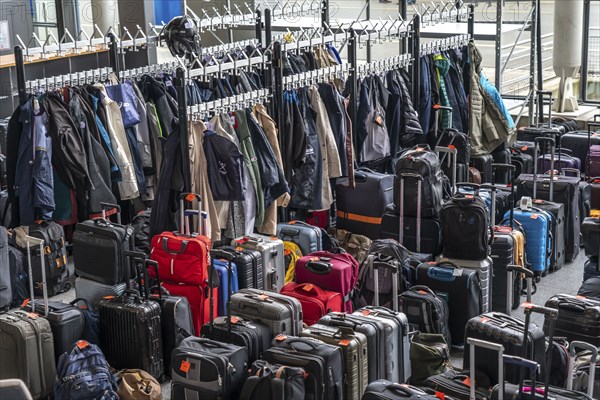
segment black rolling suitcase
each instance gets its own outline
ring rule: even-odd
[[[503,145],[502,146],[493,151],[491,154],[493,158],[493,164],[505,164],[511,164],[512,156],[511,149]],[[493,170],[492,176],[492,181],[498,183],[504,184],[508,184],[512,182],[509,171],[496,172],[496,174]],[[492,170],[493,166],[492,164]]]
[[[125,252],[135,249],[133,227],[121,225],[120,206],[101,203],[103,210],[103,219],[85,221],[77,224],[73,237],[73,261],[76,274],[85,278],[107,285],[115,285],[123,282],[124,277],[129,275],[128,267],[129,263],[125,256]],[[115,224],[106,219],[106,209],[117,208],[117,223]]]
[[[570,341],[578,340],[592,344],[596,346],[600,346],[600,299],[584,298],[580,296],[575,296],[563,294],[552,296],[544,305],[558,310],[558,317],[556,321],[556,334],[561,337],[565,337]]]
[[[239,289],[261,289],[264,287],[263,280],[263,267],[262,252],[241,247],[223,246],[222,249],[232,253],[236,256],[233,261],[237,268],[238,280],[238,285]]]
[[[492,165],[494,162],[493,156],[490,154],[484,154],[482,155],[471,155],[470,161],[469,165],[477,169],[480,173],[482,183],[488,183],[492,181]]]
[[[215,319],[212,310],[213,299],[212,292],[209,296],[210,308],[210,322],[202,327],[200,334],[203,337],[222,342],[235,344],[246,349],[248,362],[250,364],[261,357],[263,352],[270,347],[272,336],[271,332],[268,326],[254,321],[246,321],[239,317],[231,315],[231,290],[227,293],[226,316]],[[225,249],[212,249],[210,252],[211,256],[211,260],[222,259],[226,260],[228,264],[228,270],[227,279],[231,280],[232,276],[231,263],[237,256],[235,253]],[[232,286],[230,282],[227,286],[230,290]],[[212,264],[210,268],[215,268]]]
[[[470,269],[461,268],[450,262],[430,262],[421,264],[417,267],[416,276],[416,284],[427,286],[435,292],[436,294],[447,302],[449,309],[449,325],[450,333],[453,345],[461,346],[464,342],[464,332],[466,324],[471,318],[481,314],[483,305],[482,302],[482,290],[479,278],[478,271]]]
[[[183,340],[177,348],[172,351],[171,362],[172,367],[171,398],[179,400],[231,400],[238,399],[246,376],[246,371],[249,366],[245,348],[231,344],[223,343],[209,339],[191,336]]]
[[[132,368],[137,369],[142,369],[158,379],[162,379],[164,372],[162,331],[161,318],[161,305],[157,302],[149,300],[136,290],[131,289],[129,285],[129,278],[126,274],[121,279],[125,281],[128,287],[122,296],[105,298],[99,302],[98,313],[101,323],[101,347],[109,364],[116,369]],[[129,272],[127,267],[125,273]]]
[[[379,379],[383,379],[389,376],[391,377],[392,371],[386,371],[386,355],[388,351],[392,346],[390,342],[391,338],[386,334],[386,324],[378,320],[360,315],[350,314],[335,312],[331,312],[324,316],[319,320],[319,324],[334,327],[350,327],[353,331],[361,333],[367,338],[368,354],[368,370],[369,382]]]
[[[291,336],[280,335],[274,338],[272,345],[263,355],[263,359],[272,364],[280,364],[295,367],[302,367],[308,373],[305,382],[305,399],[320,400],[340,400],[344,398],[344,366],[342,352],[338,346],[328,344],[316,339]]]
[[[245,382],[240,395],[240,400],[262,400],[266,399],[281,400],[293,400],[305,398],[305,377],[306,371],[302,368],[269,363],[263,360],[257,360],[252,365],[249,371],[249,375]]]
[[[429,393],[417,387],[404,384],[395,383],[388,380],[381,379],[370,383],[367,387],[366,391],[361,400],[411,400],[415,399],[424,400],[435,400],[440,398],[434,394]]]
[[[522,174],[531,174],[533,171],[533,155],[529,154],[526,151],[530,148],[526,145],[518,146],[515,143],[515,147],[511,147],[511,164],[515,166],[516,170],[514,176],[518,176]]]

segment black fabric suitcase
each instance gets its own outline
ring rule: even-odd
[[[8,238],[6,228],[0,226],[0,310],[4,309],[8,309],[13,301],[11,269],[9,259],[9,249]]]
[[[26,385],[34,399],[44,398],[53,393],[56,376],[56,369],[52,331],[49,323],[45,318],[23,311],[14,310],[0,315],[0,335],[2,339],[0,346],[0,380],[9,379],[21,379]]]
[[[465,338],[473,338],[504,345],[504,354],[516,356],[522,356],[525,330],[525,323],[521,320],[499,312],[490,312],[473,318],[468,321],[465,331]],[[527,358],[539,363],[543,367],[545,363],[545,338],[544,331],[535,324],[531,323],[528,330],[527,341]],[[484,373],[490,378],[492,385],[499,383],[495,379],[498,375],[498,353],[488,349],[479,349],[475,367],[478,372]],[[519,383],[520,375],[520,369],[512,366],[505,366],[505,378],[508,382]],[[463,368],[470,369],[470,346],[465,346],[463,361]]]
[[[192,336],[184,339],[172,353],[171,358],[172,371],[171,398],[179,400],[202,400],[237,399],[242,388],[248,367],[249,367],[246,350],[240,346]]]
[[[437,296],[429,287],[425,286],[415,285],[400,295],[400,309],[407,317],[409,325],[412,331],[419,331],[425,333],[434,333],[443,335],[447,344],[451,343],[451,337],[449,327],[449,310],[446,301]]]
[[[252,363],[256,360],[260,359],[264,351],[270,347],[273,338],[270,330],[266,325],[253,321],[246,321],[236,316],[231,316],[231,331],[228,331],[227,321],[227,317],[219,317],[214,320],[214,324],[209,323],[203,326],[200,333],[202,337],[226,343],[231,343],[245,348],[248,354],[248,362]]]
[[[587,217],[583,222],[581,228],[582,237],[585,253],[587,257],[598,257],[600,252],[600,218]]]
[[[353,233],[363,235],[373,239],[378,239],[380,236],[380,229],[381,219],[388,204],[393,202],[394,175],[377,173],[364,168],[355,171],[355,187],[354,189],[341,185],[336,185],[336,200],[337,214],[336,228],[340,229],[344,229]]]
[[[272,347],[264,352],[263,359],[272,364],[280,364],[295,367],[302,367],[308,373],[305,382],[305,400],[340,400],[344,398],[344,366],[342,352],[338,346],[328,344],[316,339],[279,335],[273,339]]]
[[[237,268],[238,280],[238,285],[239,289],[261,289],[264,287],[263,280],[263,262],[261,252],[254,250],[239,247],[227,246],[223,246],[222,249],[232,253],[236,256],[233,261]]]
[[[417,387],[393,382],[382,379],[370,383],[367,388],[361,400],[435,400],[440,398],[435,395],[428,393]]]
[[[306,372],[303,368],[286,366],[278,364],[271,364],[263,360],[258,360],[253,363],[249,371],[249,375],[245,382],[240,395],[240,400],[262,400],[267,399],[286,400],[305,399],[305,376]]]
[[[436,294],[447,302],[449,309],[449,328],[453,345],[461,346],[464,342],[464,332],[466,324],[470,319],[482,313],[482,291],[477,270],[461,268],[450,262],[430,262],[421,264],[417,267],[416,276],[416,284],[427,286],[435,292]]]
[[[324,316],[319,320],[319,324],[334,327],[349,327],[355,332],[363,334],[367,338],[368,356],[368,372],[369,382],[379,379],[385,379],[387,375],[386,372],[386,340],[392,340],[385,334],[386,326],[383,322],[370,318],[359,315],[349,314],[337,312],[331,312]],[[389,344],[390,349],[392,344]],[[391,377],[391,370],[389,374]]]
[[[514,176],[518,176],[522,174],[528,174],[533,173],[533,155],[528,153],[529,147],[530,146],[526,145],[518,146],[515,142],[515,145],[511,149],[511,164],[515,166],[516,170]]]
[[[600,346],[600,299],[586,298],[563,294],[552,296],[545,304],[546,307],[553,308],[558,310],[558,317],[555,323],[556,335],[561,337],[565,337],[571,342],[576,340],[586,342],[596,346]]]
[[[417,236],[417,225],[419,225],[419,218],[404,216],[402,244],[408,249],[415,252],[427,254],[432,254],[434,257],[442,252],[441,225],[439,219],[429,218],[420,219],[420,236]],[[393,205],[389,205],[382,219],[381,230],[381,239],[392,239],[399,240],[400,217],[395,212]]]
[[[117,218],[118,222],[115,224],[106,219],[90,220],[78,223],[73,234],[73,262],[76,274],[85,278],[109,285],[114,285],[124,282],[124,277],[130,275],[127,260],[125,256],[125,251],[135,250],[133,227],[121,225],[120,216],[120,207],[116,205],[110,205],[102,204],[103,210],[114,208],[118,210]]]
[[[110,365],[117,369],[131,368],[142,369],[158,379],[162,379],[164,372],[161,315],[161,307],[158,302],[146,300],[137,291],[127,288],[122,296],[111,298],[105,298],[99,302],[98,313],[101,323],[101,347]]]
[[[584,162],[588,156],[590,146],[596,145],[600,145],[600,135],[590,132],[591,135],[588,140],[588,131],[580,130],[569,132],[561,136],[561,147],[571,150],[573,154],[573,156],[579,158],[582,162],[582,172],[584,172],[585,162]]]
[[[256,289],[243,289],[231,295],[231,314],[244,318],[244,319],[259,322],[269,327],[272,337],[279,334],[298,335],[302,329],[302,308],[300,302],[296,299],[292,297],[272,292],[268,292]]]
[[[511,164],[512,156],[511,149],[504,146],[500,146],[502,147],[497,149],[491,153],[493,160],[493,164]],[[509,171],[504,170],[500,171],[493,171],[493,176],[490,182],[494,182],[502,184],[507,184],[511,183],[511,180]]]
[[[367,339],[365,335],[348,327],[332,327],[324,325],[316,324],[303,330],[300,336],[322,340],[323,342],[337,346],[342,350],[342,357],[344,365],[344,394],[346,399],[356,399],[361,397],[365,390],[369,382],[368,369],[369,360]]]
[[[490,154],[484,154],[482,155],[471,155],[469,165],[475,168],[480,172],[481,178],[482,183],[488,183],[492,182],[492,165],[494,162],[493,156]]]

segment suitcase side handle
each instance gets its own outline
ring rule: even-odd
[[[306,269],[311,272],[317,274],[322,275],[327,274],[331,271],[332,267],[332,264],[326,261],[320,261],[322,260],[316,261],[311,260],[306,263]]]
[[[287,341],[287,344],[289,344],[291,348],[297,351],[305,351],[305,349],[300,348],[302,347],[297,346],[298,344],[305,345],[309,347],[314,350],[316,350],[319,346],[317,343],[307,339],[303,338],[292,338]]]
[[[185,240],[181,242],[181,248],[178,250],[172,250],[168,248],[168,238],[163,236],[162,241],[162,247],[165,252],[171,254],[181,254],[185,252],[189,241]]]
[[[300,230],[299,229],[289,228],[282,228],[279,234],[279,235],[282,239],[285,238],[295,238],[299,236],[300,232]]]
[[[427,286],[421,285],[414,285],[416,286],[412,286],[409,290],[413,292],[419,292],[421,291],[426,292],[431,295],[435,297],[437,297],[437,296],[433,290]]]
[[[558,308],[561,309],[572,312],[580,314],[584,313],[586,309],[585,305],[575,303],[575,302],[568,300],[563,300],[558,302]]]
[[[566,176],[567,176],[567,173],[571,173],[575,174],[575,177],[580,178],[581,178],[581,172],[579,169],[573,168],[563,168],[559,171],[561,171],[561,175]]]

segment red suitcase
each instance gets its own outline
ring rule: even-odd
[[[199,334],[202,326],[210,321],[210,316],[209,287],[207,283],[200,285],[190,285],[164,282],[160,283],[162,287],[167,290],[170,296],[175,296],[184,297],[189,301],[192,316],[194,331],[189,333],[195,334]],[[214,300],[213,309],[213,315],[217,315],[217,311],[218,302]],[[212,288],[214,298],[218,298],[217,288]]]
[[[333,253],[325,251],[319,251],[303,257],[297,260],[296,265],[296,283],[311,283],[316,285],[323,289],[334,292],[340,293],[343,297],[345,312],[353,312],[351,297],[351,293],[357,282],[359,267],[359,263],[349,254],[344,252],[340,253]]]
[[[193,285],[202,285],[207,282],[208,274],[210,239],[204,235],[191,235],[187,226],[185,216],[186,211],[184,204],[186,200],[197,199],[200,205],[200,196],[195,194],[183,193],[180,198],[180,231],[187,231],[185,235],[178,232],[164,232],[152,238],[150,259],[158,262],[161,279],[166,282],[179,283]],[[150,270],[149,275],[155,279],[154,271]],[[198,220],[201,221],[201,211],[198,211]]]
[[[341,312],[343,309],[343,298],[340,293],[324,290],[315,285],[310,283],[298,284],[294,282],[290,282],[282,288],[281,293],[295,298],[299,300],[302,306],[303,322],[310,326],[315,324],[325,315],[331,312]]]

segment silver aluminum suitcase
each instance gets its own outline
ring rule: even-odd
[[[435,261],[440,262],[448,261],[453,263],[462,268],[473,270],[477,271],[481,286],[482,300],[482,311],[483,313],[491,311],[492,303],[492,279],[493,261],[490,256],[481,261],[452,259],[441,256]]]
[[[104,297],[109,296],[117,297],[122,295],[126,288],[126,283],[122,283],[114,285],[108,285],[97,282],[96,281],[81,277],[77,277],[75,281],[75,286],[76,298],[82,298],[89,301],[94,305],[97,305]],[[135,287],[134,283],[132,281],[132,287]]]
[[[284,241],[290,241],[298,245],[303,255],[307,255],[317,251],[322,250],[322,240],[320,228],[311,225],[302,221],[289,221],[291,222],[277,224],[277,237]]]
[[[271,237],[262,235],[253,235],[239,238],[232,241],[233,246],[259,251],[262,255],[263,265],[263,278],[264,290],[279,292],[285,284],[285,277],[284,246],[282,240],[275,237]]]
[[[302,330],[302,310],[301,303],[296,299],[292,297],[276,293],[254,289],[242,289],[231,296],[231,314],[242,318],[248,320],[259,322],[269,327],[273,336],[281,334],[298,336]]]

